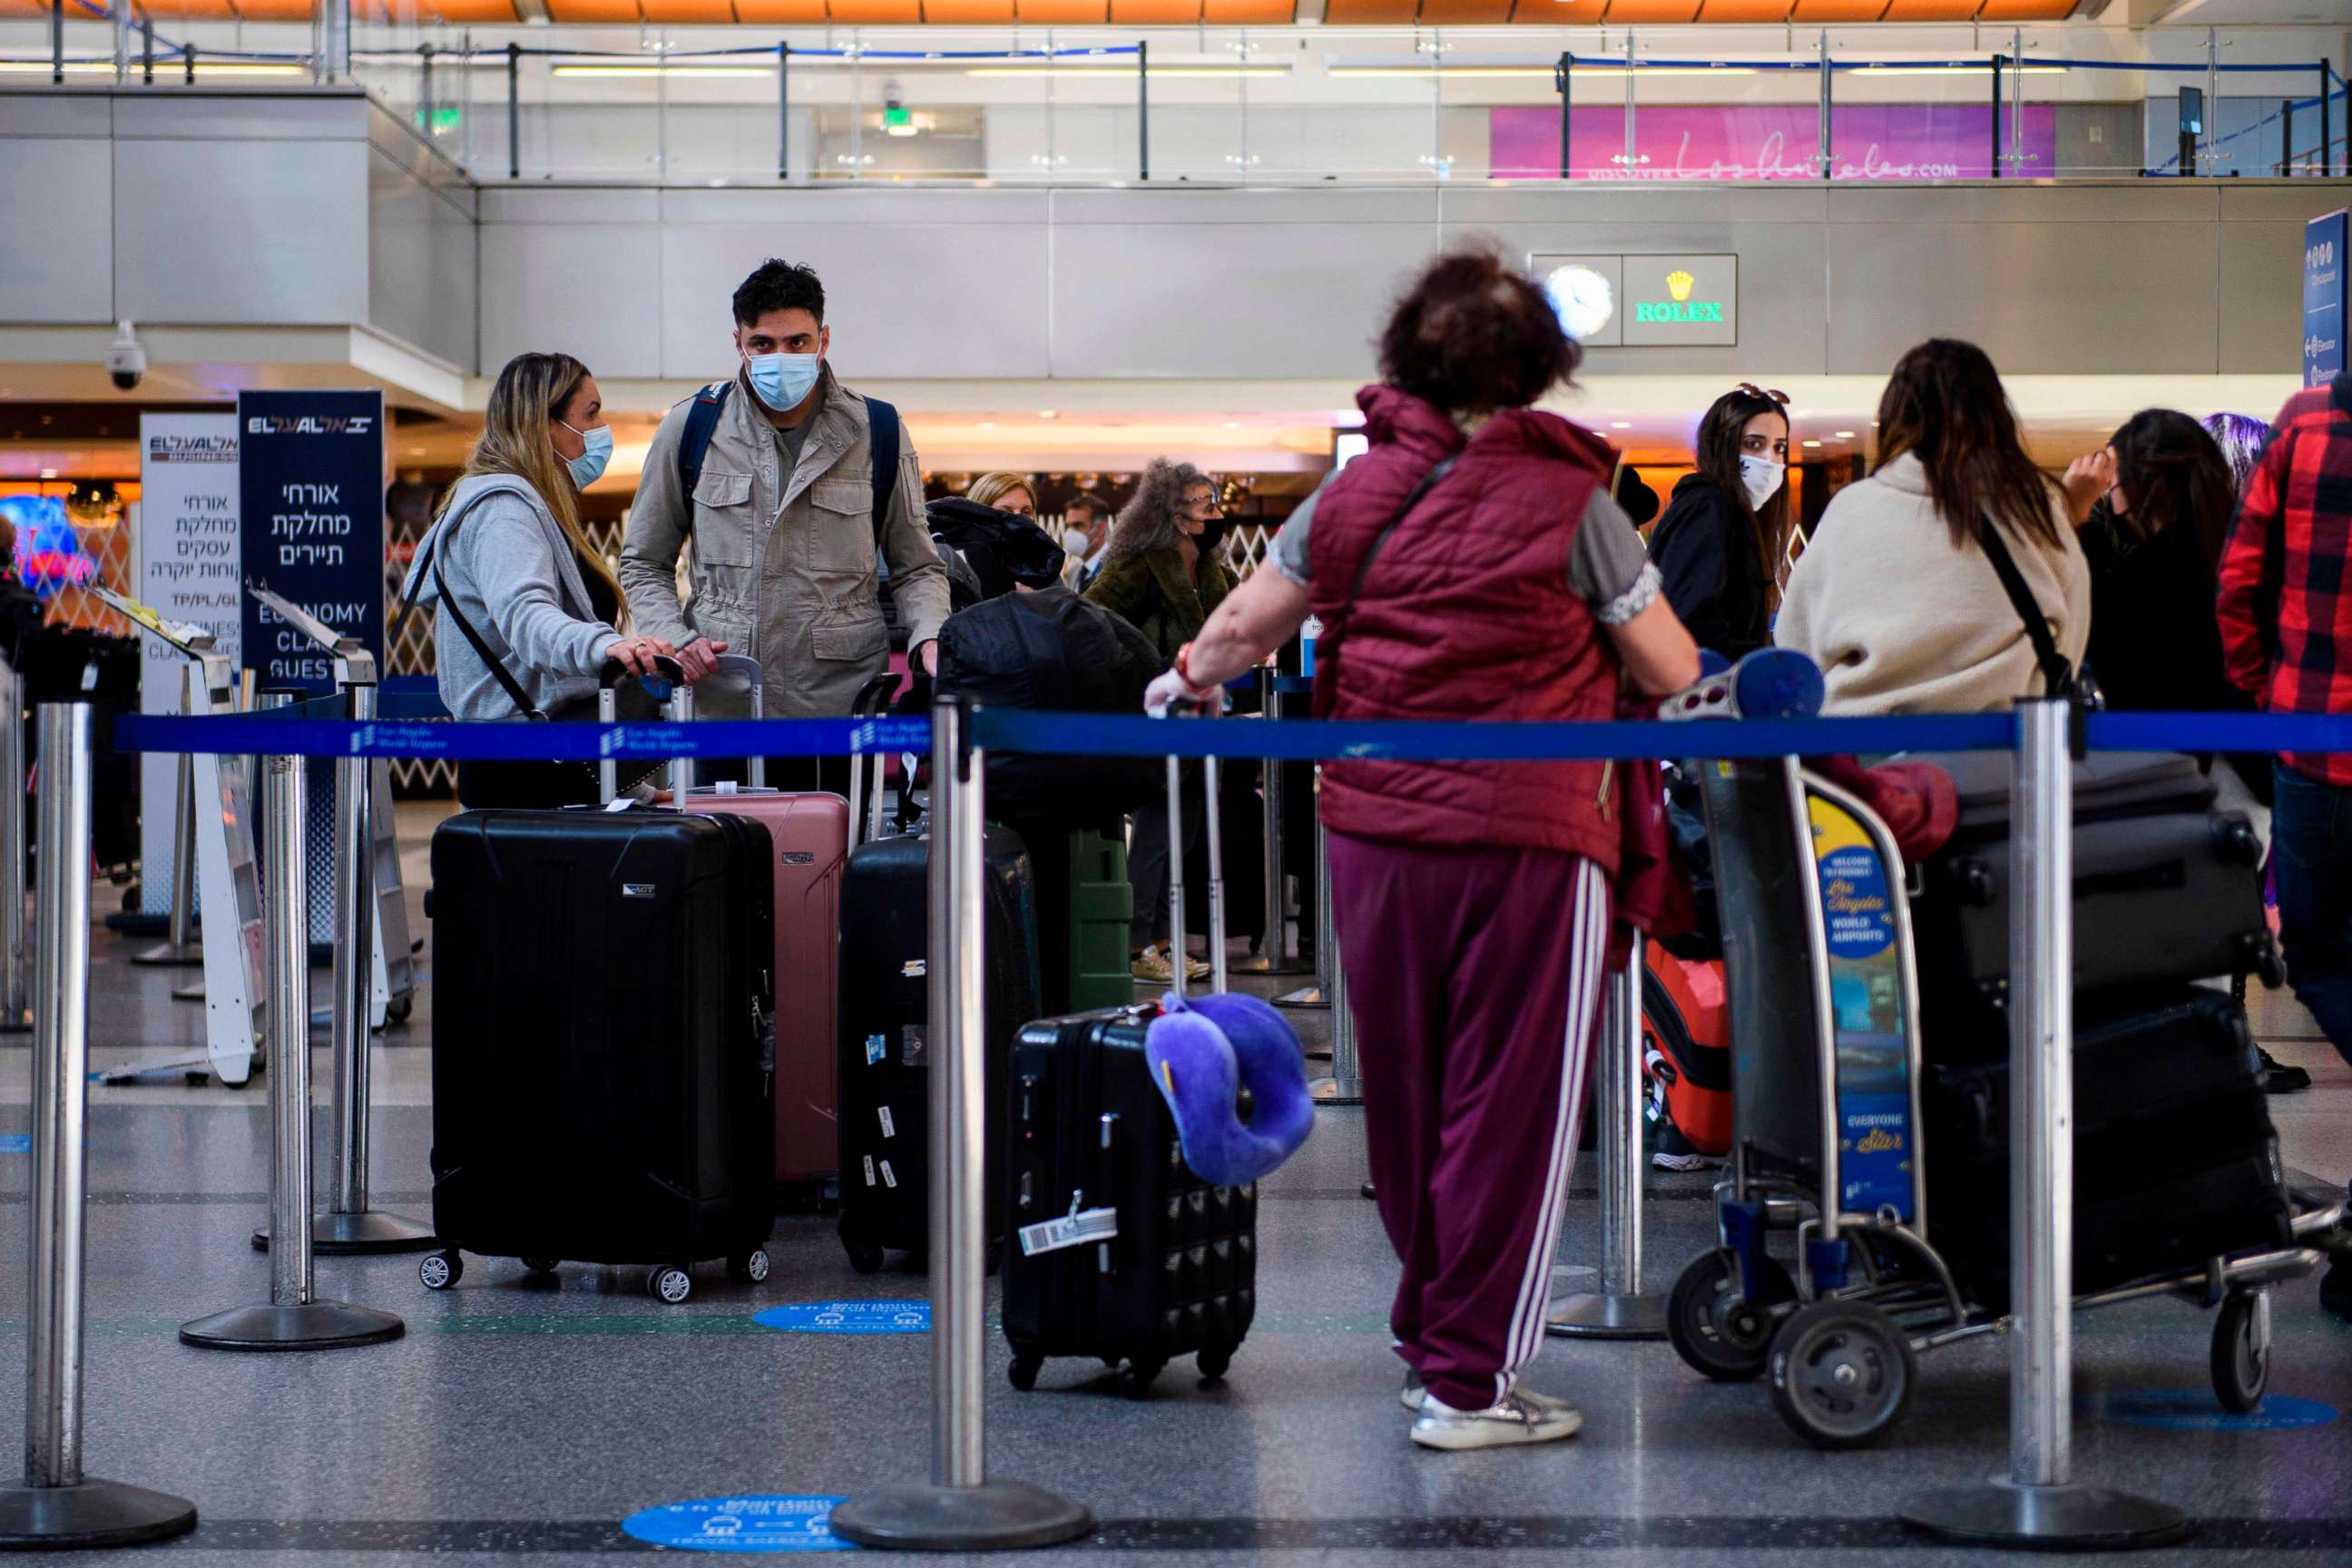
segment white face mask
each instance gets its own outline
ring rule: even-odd
[[[1758,457],[1741,456],[1740,462],[1742,480],[1751,509],[1760,509],[1780,489],[1785,479],[1786,464]]]

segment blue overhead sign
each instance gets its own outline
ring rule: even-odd
[[[2306,222],[2304,258],[2303,384],[2308,387],[2326,384],[2347,369],[2346,335],[2347,300],[2347,211],[2340,210]]]

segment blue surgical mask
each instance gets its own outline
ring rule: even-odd
[[[565,459],[567,468],[577,487],[583,489],[594,482],[604,471],[614,448],[614,441],[610,426],[602,426],[581,430],[565,422],[558,421],[582,437],[585,447],[582,455]]]
[[[750,356],[747,361],[751,386],[761,401],[777,413],[787,412],[800,405],[817,384],[821,363],[820,354],[776,353]]]

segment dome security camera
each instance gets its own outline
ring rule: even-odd
[[[148,357],[136,337],[131,321],[126,319],[120,321],[117,334],[106,355],[105,363],[110,377],[117,390],[129,392],[141,385],[148,367]]]

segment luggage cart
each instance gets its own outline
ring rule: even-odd
[[[1668,1298],[1668,1335],[1685,1363],[1715,1381],[1748,1381],[1769,1372],[1773,1403],[1788,1426],[1820,1448],[1847,1448],[1875,1441],[1901,1417],[1916,1381],[1917,1352],[2011,1326],[2007,1313],[1969,1299],[1933,1238],[1922,1138],[1920,1008],[1908,900],[1916,891],[1885,823],[1855,795],[1788,758],[1695,763],[1709,824],[1734,1030],[1734,1142],[1726,1179],[1716,1187],[1718,1244],[1685,1267]],[[2076,1297],[2078,1310],[2167,1294],[2219,1310],[2209,1366],[2219,1402],[2232,1413],[2256,1408],[2268,1384],[2271,1285],[2310,1274],[2323,1259],[2315,1239],[2343,1221],[2346,1204],[2295,1199],[2289,1246],[2262,1245]],[[1795,1236],[1794,1274],[1767,1248],[1775,1232]]]

